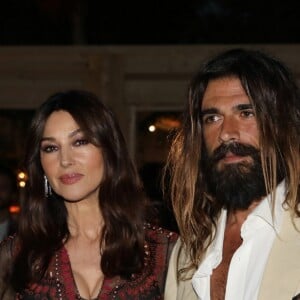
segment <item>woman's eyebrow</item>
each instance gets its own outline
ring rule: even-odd
[[[77,129],[69,133],[68,136],[70,138],[74,137],[75,135],[82,131],[80,128]],[[53,141],[57,140],[55,138],[50,136],[49,137],[45,136],[47,137],[42,137],[41,139],[41,143],[43,141]]]
[[[76,134],[82,131],[80,128],[77,129],[71,132],[68,136],[71,137],[75,136]]]

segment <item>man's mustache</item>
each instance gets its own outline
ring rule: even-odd
[[[224,158],[228,152],[232,153],[232,154],[240,156],[248,156],[259,155],[259,150],[251,145],[247,145],[235,142],[233,142],[226,144],[222,144],[216,149],[214,151],[211,157],[212,161],[216,162]]]

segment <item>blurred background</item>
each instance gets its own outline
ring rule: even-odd
[[[143,1],[139,2],[129,1],[70,0],[11,0],[9,1],[2,1],[0,14],[1,18],[1,29],[0,44],[5,45],[49,45],[84,44],[92,45],[149,44],[187,44],[210,43],[299,43],[299,12],[297,8],[297,0],[263,0],[242,1],[238,0],[200,0],[178,1]]]
[[[26,201],[26,184],[27,176],[22,167],[22,158],[28,125],[37,106],[51,94],[58,91],[74,88],[88,89],[95,93],[114,110],[120,122],[132,156],[136,162],[145,185],[145,189],[151,199],[157,203],[163,225],[172,229],[176,227],[167,203],[162,201],[160,178],[161,170],[164,165],[173,133],[180,124],[180,116],[185,100],[187,87],[190,79],[205,59],[221,50],[236,47],[244,47],[261,49],[283,60],[291,69],[300,82],[300,15],[296,0],[250,1],[228,0],[150,1],[146,2],[83,0],[11,0],[1,2],[0,17],[0,164],[12,170],[17,188],[12,193],[9,209],[11,215],[18,216],[20,201]],[[2,220],[0,207],[0,230]]]

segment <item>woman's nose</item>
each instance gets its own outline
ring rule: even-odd
[[[70,150],[61,150],[60,160],[61,166],[66,167],[67,167],[73,164],[73,156]]]

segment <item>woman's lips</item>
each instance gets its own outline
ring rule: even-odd
[[[83,176],[82,174],[77,173],[74,173],[70,174],[65,174],[59,177],[60,181],[64,184],[71,185],[69,184],[73,184],[79,181]]]

